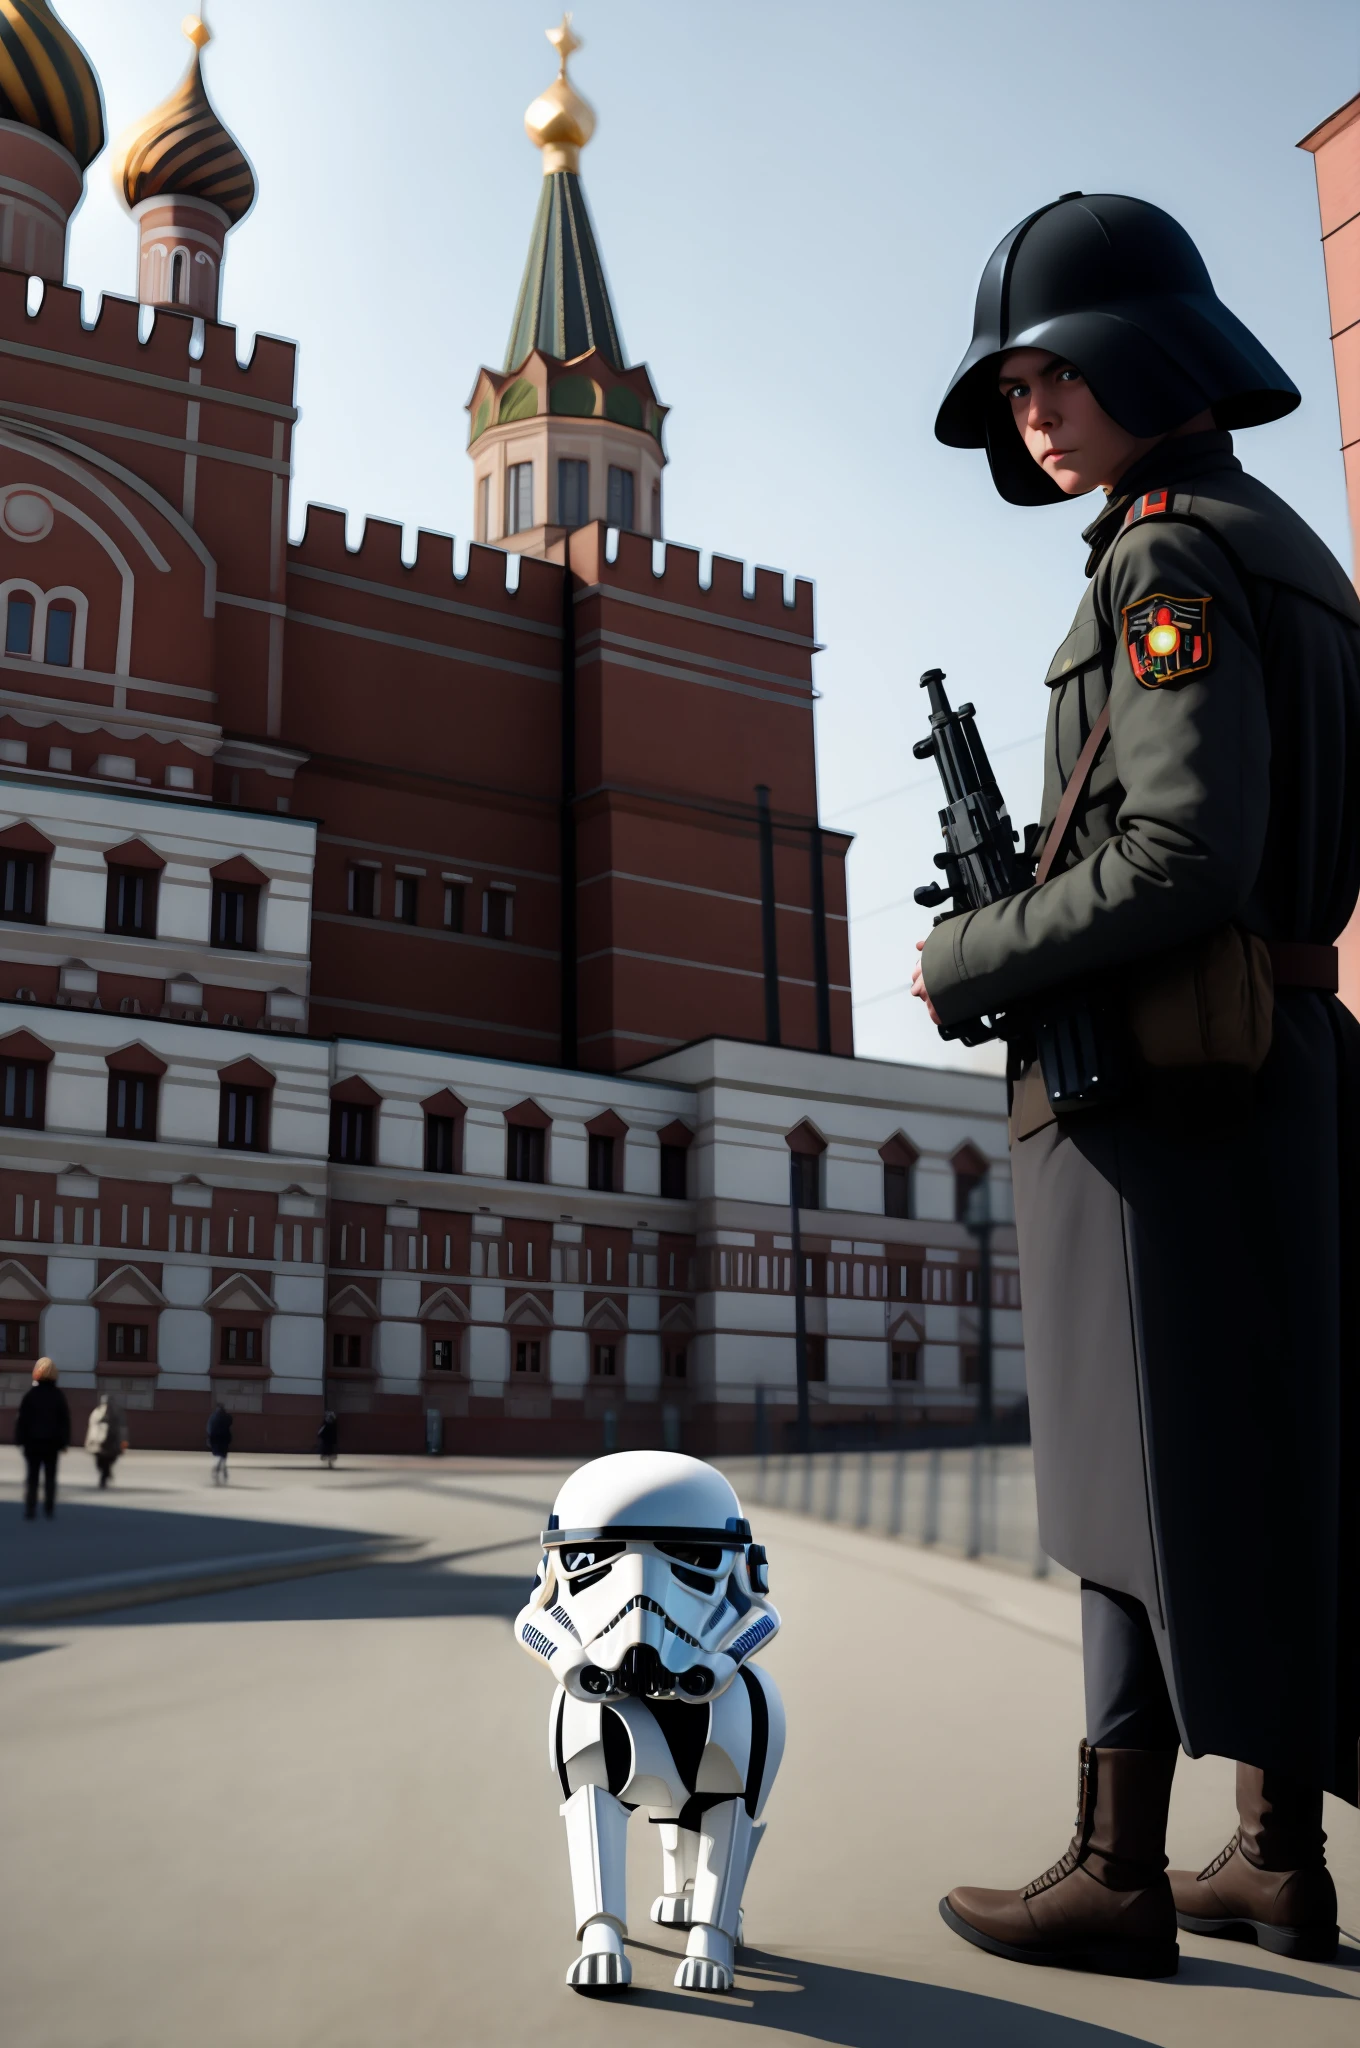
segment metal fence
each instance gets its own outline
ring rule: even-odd
[[[1039,1540],[1032,1452],[1029,1446],[988,1444],[962,1448],[834,1450],[807,1455],[776,1453],[749,1459],[723,1459],[722,1466],[745,1503],[782,1509],[924,1546],[936,1545],[964,1557],[998,1560],[1040,1576],[1066,1580],[1071,1575],[1045,1555]]]

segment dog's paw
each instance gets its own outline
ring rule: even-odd
[[[607,1953],[583,1954],[574,1960],[567,1973],[566,1982],[571,1988],[583,1992],[617,1992],[628,1988],[631,1982],[631,1966],[626,1956]]]
[[[653,1902],[650,1911],[650,1917],[653,1923],[674,1927],[689,1927],[692,1917],[692,1895],[688,1893],[659,1895]]]
[[[709,1958],[687,1956],[678,1968],[674,1981],[676,1988],[714,1993],[725,1993],[733,1989],[734,1972],[721,1962]]]

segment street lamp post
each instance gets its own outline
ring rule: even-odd
[[[810,1424],[805,1287],[805,1277],[801,1240],[800,1213],[799,1155],[790,1149],[790,1191],[791,1245],[794,1285],[796,1382],[797,1394],[797,1448],[801,1455],[810,1451]]]
[[[984,1178],[970,1191],[965,1212],[966,1227],[978,1242],[979,1337],[979,1371],[976,1427],[979,1440],[989,1441],[993,1428],[993,1344],[991,1238],[996,1224],[991,1210],[989,1182]]]

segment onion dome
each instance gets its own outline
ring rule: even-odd
[[[530,105],[525,117],[526,132],[543,155],[544,180],[505,362],[507,372],[518,367],[533,350],[566,362],[597,348],[613,367],[622,370],[627,362],[579,173],[579,153],[594,132],[597,117],[566,74],[568,59],[583,43],[572,31],[570,14],[564,14],[560,26],[545,33],[559,54],[559,73],[553,84]]]
[[[207,202],[219,208],[233,225],[245,216],[256,199],[256,183],[248,159],[215,112],[202,80],[201,54],[212,36],[203,19],[190,15],[182,28],[195,49],[179,89],[121,138],[114,168],[115,179],[129,208],[151,199],[188,198]]]
[[[98,79],[83,49],[43,0],[0,0],[0,118],[35,130],[62,146],[84,171],[102,149],[105,141],[102,100]]]

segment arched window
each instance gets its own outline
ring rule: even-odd
[[[176,250],[171,260],[170,301],[176,304],[188,303],[187,280],[187,259],[184,251]]]
[[[9,595],[6,615],[5,654],[27,656],[31,654],[35,607],[33,597],[17,591]]]
[[[914,1213],[914,1178],[917,1155],[915,1148],[898,1133],[880,1148],[883,1170],[884,1215],[909,1219]]]
[[[68,666],[72,664],[76,622],[76,607],[69,599],[56,599],[49,604],[46,617],[44,659],[50,665]]]

